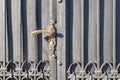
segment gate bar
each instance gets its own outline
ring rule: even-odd
[[[81,58],[82,67],[82,71],[84,68],[84,0],[81,0],[81,54],[82,60]]]
[[[0,61],[3,61],[4,63],[5,59],[5,53],[4,55],[5,51],[5,31],[6,33],[5,28],[5,0],[0,0],[0,19],[1,17],[0,22],[0,43],[1,41],[0,46],[0,56],[3,56],[1,57],[0,57]]]
[[[69,53],[68,54],[66,49],[68,45],[66,44],[67,40],[66,40],[68,36],[65,36],[68,34],[66,32],[68,28],[67,20],[65,19],[68,19],[68,15],[66,14],[68,14],[68,10],[67,5],[68,7],[68,1],[70,0],[62,0],[61,4],[60,2],[57,2],[57,32],[63,35],[65,37],[59,38],[57,38],[57,44],[58,42],[57,47],[57,79],[55,80],[67,80],[66,67],[67,69],[68,58],[67,57],[69,56],[66,56],[70,54]]]
[[[116,0],[113,0],[113,67],[115,70],[116,66]]]
[[[49,9],[50,13],[49,12],[50,24],[52,24],[50,23],[55,24],[56,20],[56,16],[57,12],[56,14],[57,6],[57,1],[55,0],[49,0],[49,5],[50,3],[49,7],[50,5]],[[57,74],[55,73],[57,73],[56,69],[57,71],[56,66],[57,68],[56,59],[55,57],[50,59],[49,58],[50,64],[50,80],[57,80]],[[54,54],[56,57],[55,51]]]
[[[100,52],[99,48],[100,49],[99,47],[100,43],[99,45],[100,41],[99,42],[100,39],[100,33],[99,35],[100,31],[100,20],[99,22],[100,17],[99,16],[100,10],[99,6],[100,8],[99,2],[101,1],[97,0],[97,67],[99,70],[100,64],[100,54],[99,50]]]
[[[5,67],[5,63],[7,60],[6,61],[7,57],[6,54],[7,56],[7,44],[6,46],[7,42],[6,44],[7,34],[7,3],[6,5],[7,1],[5,0],[4,1],[5,13],[5,34],[4,32],[5,36],[5,54],[4,58],[5,56],[4,60],[5,58],[3,65],[3,67]]]

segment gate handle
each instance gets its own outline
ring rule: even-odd
[[[55,32],[56,34],[54,24],[50,24],[49,28],[47,29],[49,30],[36,30],[31,33],[32,36],[35,36],[41,33],[47,33],[48,35],[48,42],[50,54],[50,60],[51,58],[51,57],[55,57],[54,53],[55,55],[55,49],[56,43]]]
[[[49,36],[54,36],[55,32],[55,30],[53,24],[51,24],[48,29],[49,30],[36,30],[31,33],[32,36],[35,36],[41,33],[48,33]]]

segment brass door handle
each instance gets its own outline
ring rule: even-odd
[[[50,53],[50,59],[53,57],[55,57],[54,53],[55,54],[56,38],[54,37],[56,37],[55,32],[56,34],[54,24],[50,24],[49,28],[47,29],[49,30],[36,30],[31,33],[32,36],[35,36],[41,33],[47,33],[49,37],[48,40],[49,49]]]
[[[55,34],[54,24],[51,24],[48,29],[49,30],[36,30],[31,33],[32,36],[35,36],[41,33],[48,33],[49,36],[51,36]]]

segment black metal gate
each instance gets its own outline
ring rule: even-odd
[[[0,80],[94,80],[92,79],[99,80],[103,80],[101,79],[107,80],[111,79],[118,80],[120,79],[120,48],[119,50],[120,44],[120,26],[119,22],[120,18],[120,0],[0,0],[0,43]]]

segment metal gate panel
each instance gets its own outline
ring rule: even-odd
[[[120,4],[119,0],[0,0],[0,27],[1,25],[0,33],[0,43],[1,41],[0,50],[1,51],[0,58],[0,80],[13,80],[11,79],[19,80],[39,80],[43,79],[48,80],[79,80],[84,79],[88,80],[97,79],[120,79],[120,74],[119,43],[119,16],[120,12],[119,11]],[[54,26],[57,33],[55,37],[56,37],[57,41],[57,46],[54,48],[55,50],[53,58],[50,56],[50,52],[48,44],[48,37],[46,33],[41,34],[35,37],[31,37],[31,32],[38,29],[47,30],[50,23],[54,23]]]
[[[76,50],[73,53],[72,50],[76,49],[80,46],[76,45],[71,45],[74,44],[78,41],[76,41],[73,43],[71,42],[77,39],[75,38],[69,38],[67,42],[69,42],[68,52],[69,54],[68,60],[70,61],[66,64],[68,65],[69,63],[68,74],[68,78],[73,80],[78,79],[117,79],[119,78],[118,69],[119,65],[120,64],[116,65],[116,59],[117,61],[116,54],[116,0],[85,0],[84,3],[84,22],[84,37],[85,41],[84,45],[85,47],[84,57],[81,57],[86,61],[83,63],[81,63],[81,61],[76,62],[73,60],[71,59],[77,59],[78,56],[80,57],[81,53],[79,52],[77,55]],[[70,18],[68,20],[68,26],[71,26],[71,27],[67,28],[69,34],[68,35],[74,34],[74,32],[71,31],[75,29],[69,29],[70,28],[75,28],[77,24],[71,25],[75,20],[77,21],[75,22],[79,21],[79,17],[73,18],[71,15],[71,14],[75,12],[74,7],[78,5],[73,3],[75,2],[73,1],[69,1],[70,3],[69,2],[68,14]],[[78,31],[77,29],[75,33],[77,35]],[[79,38],[77,38],[79,41],[80,36],[76,36]],[[80,13],[79,12],[79,10],[75,10],[78,11],[77,13],[74,14]],[[102,51],[103,49],[103,53],[102,55]],[[84,68],[81,67],[84,66]],[[70,7],[73,6],[72,8]],[[79,35],[81,34],[80,32]],[[75,9],[77,9],[76,7]],[[73,20],[71,20],[72,18]],[[80,21],[79,23],[81,23]],[[70,37],[72,37],[71,35]],[[75,57],[76,55],[77,57]],[[117,63],[119,63],[118,61]]]
[[[42,36],[39,36],[39,38],[35,37],[34,39],[31,35],[31,32],[37,29],[40,29],[41,27],[42,19],[37,19],[41,17],[41,13],[42,11],[39,10],[45,10],[43,9],[45,8],[41,9],[41,5],[38,4],[42,4],[41,1],[37,0],[2,0],[0,4],[2,6],[0,7],[1,13],[0,11],[1,17],[1,22],[0,20],[1,28],[1,32],[0,30],[1,36],[1,45],[3,46],[0,46],[1,52],[1,57],[2,55],[0,62],[1,69],[0,67],[0,79],[3,80],[8,80],[13,79],[18,80],[22,80],[26,79],[31,80],[36,80],[43,79],[48,80],[49,74],[49,69],[48,67],[49,65],[48,59],[49,58],[45,59],[43,58],[44,61],[41,61],[42,57],[42,43],[41,41],[43,40],[38,39]],[[43,11],[44,13],[48,14],[48,13]],[[36,15],[40,15],[40,16],[36,16]],[[45,20],[44,24],[46,22]],[[39,40],[41,40],[40,41],[36,41]],[[47,16],[46,19],[48,18]],[[43,76],[44,73],[44,78]],[[43,6],[44,8],[44,5]],[[38,10],[40,11],[37,11]],[[46,49],[47,51],[47,48]],[[44,53],[43,54],[44,56]],[[48,54],[47,56],[48,57]]]

